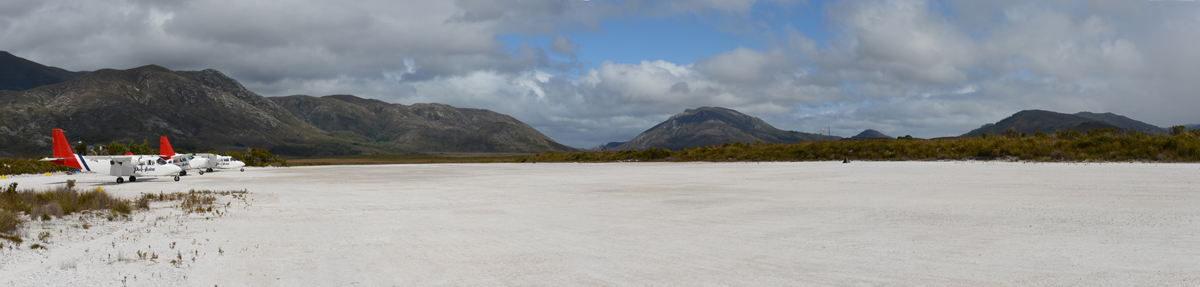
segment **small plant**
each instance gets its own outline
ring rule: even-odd
[[[70,180],[67,180],[67,188],[69,189],[73,189],[76,185],[76,180],[72,179],[68,179]]]
[[[136,253],[139,259],[144,260],[146,259],[147,253],[143,253],[142,251],[138,250]]]
[[[46,247],[39,244],[32,244],[31,246],[30,244],[30,249],[41,249],[45,250],[46,248]]]
[[[13,182],[5,189],[4,193],[9,194],[15,194],[17,193],[17,189],[18,183],[14,182]]]
[[[20,225],[23,221],[21,216],[19,216],[15,213],[7,210],[0,210],[0,234],[12,232],[16,230]]]
[[[38,234],[38,240],[43,242],[47,242],[47,240],[51,237],[51,233],[47,231],[43,231]]]
[[[0,234],[0,239],[9,240],[7,241],[13,242],[13,243],[18,245],[22,243],[23,243],[23,241],[19,236],[11,235],[6,235]]]
[[[52,217],[48,214],[42,214],[40,218],[43,221],[48,221],[52,219]]]

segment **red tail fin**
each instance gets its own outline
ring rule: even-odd
[[[52,142],[53,152],[52,157],[57,158],[62,158],[62,160],[54,160],[53,163],[65,166],[72,167],[79,169],[82,169],[82,165],[78,161],[75,155],[72,151],[61,129],[54,129],[53,132]]]
[[[169,158],[177,154],[173,150],[166,136],[160,136],[160,156],[165,158]]]

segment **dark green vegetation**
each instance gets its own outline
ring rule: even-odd
[[[221,153],[218,154],[232,157],[243,162],[248,166],[262,167],[271,166],[288,166],[287,160],[282,159],[279,157],[264,149],[258,148],[252,148],[244,152],[233,152],[233,151]]]
[[[60,217],[83,211],[108,211],[110,220],[116,216],[129,214],[132,210],[131,201],[112,197],[103,192],[97,191],[78,191],[70,184],[43,191],[25,190],[18,190],[16,183],[12,183],[0,193],[0,233],[10,235],[24,220],[17,214],[22,213],[34,220],[45,220],[54,217]]]
[[[675,151],[657,148],[637,150],[577,153],[542,153],[523,158],[521,162],[605,162],[628,161],[815,161],[851,159],[856,160],[895,161],[918,160],[956,160],[973,159],[984,160],[1005,159],[1037,161],[1127,161],[1178,162],[1200,162],[1200,130],[1186,131],[1183,126],[1175,126],[1168,133],[1151,135],[1139,132],[1119,132],[1115,129],[1099,129],[1083,132],[1073,130],[1057,131],[1049,134],[1038,131],[1031,134],[1012,131],[998,135],[969,138],[923,140],[917,139],[892,139],[848,140],[778,144],[756,143],[752,144],[736,143],[692,148]]]
[[[32,159],[20,159],[0,158],[0,175],[31,174],[40,174],[44,173],[66,171],[71,170],[71,168],[54,164],[49,162],[44,162]]]
[[[4,51],[0,51],[0,90],[20,91],[45,85],[60,83],[77,77],[87,72],[72,72],[57,68],[47,66],[21,58]]]
[[[688,109],[678,114],[640,134],[633,139],[612,149],[619,150],[662,148],[675,150],[703,146],[709,146],[735,142],[750,143],[761,141],[766,143],[813,142],[824,140],[836,140],[841,138],[801,132],[779,130],[758,118],[746,115],[731,109],[715,107],[703,107],[695,109]]]

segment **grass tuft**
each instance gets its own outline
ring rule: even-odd
[[[136,201],[139,208],[148,208],[150,202],[167,201],[180,201],[178,207],[186,213],[199,213],[214,212],[213,205],[216,200],[216,196],[231,196],[235,199],[244,199],[248,193],[246,190],[236,191],[223,191],[201,190],[198,191],[193,189],[185,193],[181,192],[165,193],[161,192],[157,194],[151,193],[145,193]]]
[[[128,214],[131,210],[129,200],[118,199],[101,192],[87,191],[81,192],[66,186],[62,186],[43,191],[25,190],[17,190],[15,182],[0,194],[0,234],[13,234],[24,221],[19,214],[23,213],[33,220],[49,220],[53,217],[60,217],[83,211],[110,211],[109,217]]]

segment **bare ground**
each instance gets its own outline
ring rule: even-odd
[[[178,183],[165,178],[117,185],[108,176],[17,177],[22,187],[57,184],[74,177],[81,187],[101,186],[112,193],[132,197],[142,192],[247,189],[253,196],[219,219],[177,215],[164,206],[122,222],[101,222],[87,230],[64,225],[34,227],[62,232],[62,241],[49,243],[47,250],[9,249],[0,252],[0,286],[106,285],[273,286],[419,285],[597,286],[966,285],[1123,285],[1194,286],[1200,275],[1200,164],[1098,164],[955,162],[810,162],[800,163],[443,164],[269,168],[186,176]],[[162,256],[171,242],[188,243],[184,250],[199,254],[182,266],[144,260],[104,260],[106,254],[151,250]]]

